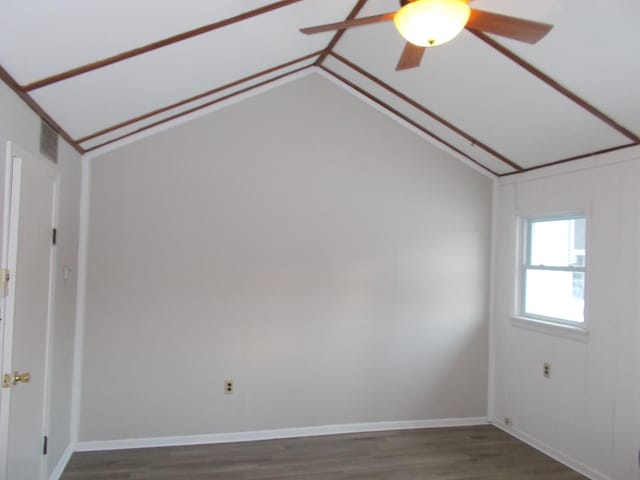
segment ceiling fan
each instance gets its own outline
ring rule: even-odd
[[[533,44],[542,39],[553,27],[552,25],[470,8],[467,3],[473,0],[400,0],[401,7],[398,11],[299,29],[302,33],[312,34],[393,20],[396,27],[407,42],[395,70],[405,70],[419,66],[426,48],[440,45],[454,38],[465,28],[474,31],[485,32]]]

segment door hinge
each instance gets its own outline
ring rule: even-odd
[[[0,269],[0,297],[6,297],[7,295],[8,286],[10,278],[10,273],[8,269]]]
[[[57,237],[57,229],[55,228],[53,228],[52,233],[52,244],[55,245],[56,245]]]
[[[43,455],[47,455],[48,451],[48,436],[44,436],[43,445]]]

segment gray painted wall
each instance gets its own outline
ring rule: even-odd
[[[52,390],[50,394],[51,403],[50,408],[48,469],[53,469],[70,442],[71,389],[73,368],[77,264],[81,166],[80,155],[60,138],[58,163],[60,174],[59,214],[57,252],[57,270],[55,274],[55,306],[52,336]],[[2,150],[2,160],[0,164],[0,179],[4,178],[4,160],[6,141],[11,140],[24,149],[35,154],[39,152],[40,119],[5,85],[0,82],[0,143]],[[70,278],[64,282],[62,275],[64,265],[70,267],[72,271]],[[0,195],[0,212],[2,211],[3,195]]]
[[[488,293],[492,181],[422,139],[318,75],[312,75],[201,118],[92,159],[80,441],[86,441],[230,432],[345,423],[483,416],[487,415]],[[236,382],[236,393],[224,396],[222,383],[229,377]]]

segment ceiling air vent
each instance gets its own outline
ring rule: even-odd
[[[41,123],[40,138],[40,152],[45,156],[57,164],[58,152],[58,135],[54,129],[42,119]]]

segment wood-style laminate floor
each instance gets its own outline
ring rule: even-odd
[[[411,430],[312,437],[240,443],[124,450],[116,451],[77,453],[73,455],[61,480],[146,480],[150,479],[169,480],[261,480],[274,479],[297,480],[494,480],[586,480],[582,476],[505,433],[491,426]]]

